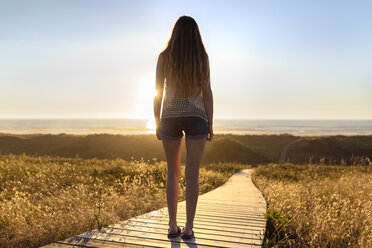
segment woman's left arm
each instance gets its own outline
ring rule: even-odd
[[[161,106],[163,95],[164,84],[163,65],[163,58],[161,53],[158,58],[156,69],[156,82],[155,86],[156,94],[154,98],[154,114],[156,126],[156,135],[159,140],[161,139],[159,134],[160,120],[160,114]]]

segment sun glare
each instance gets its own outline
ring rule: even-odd
[[[146,128],[152,131],[155,131],[156,127],[155,120],[154,118],[151,118],[147,121]]]
[[[146,125],[146,128],[150,130],[155,130],[156,128],[155,121],[153,115],[153,104],[154,96],[156,95],[155,86],[155,75],[151,74],[148,74],[143,76],[139,79],[138,94],[138,103],[139,107],[138,109],[139,113],[138,114],[141,118],[148,119],[148,121]]]

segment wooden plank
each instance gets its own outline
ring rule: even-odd
[[[232,206],[219,206],[211,204],[204,204],[200,203],[196,206],[198,207],[197,209],[198,211],[198,208],[202,209],[206,209],[210,210],[212,209],[215,211],[227,212],[238,213],[242,213],[247,212],[245,211],[256,213],[254,214],[259,214],[260,212],[255,211],[258,209],[263,211],[262,206],[258,205],[255,207],[245,207],[239,208],[237,205],[236,207]],[[181,208],[186,208],[182,206]]]
[[[99,247],[103,248],[122,247],[159,247],[163,248],[168,247],[188,248],[192,247],[203,248],[224,247],[228,248],[261,247],[266,225],[266,221],[263,216],[266,211],[266,203],[262,195],[252,182],[250,176],[252,169],[248,169],[234,174],[224,185],[205,194],[199,196],[194,225],[195,238],[191,240],[182,240],[180,236],[176,238],[168,239],[167,235],[168,229],[168,212],[166,207],[109,226],[100,230],[89,231],[64,240],[43,247],[53,248],[51,247]],[[185,201],[178,203],[178,210],[177,219],[178,223],[186,222],[186,206]]]
[[[246,224],[248,221],[253,223],[257,222],[258,224],[266,221],[258,218],[234,219],[229,217],[225,217],[219,216],[220,217],[212,216],[200,216],[200,215],[195,217],[195,218],[200,220],[211,221],[211,223],[227,223],[242,224]],[[161,218],[168,219],[168,215],[159,214],[152,212],[151,213],[144,216],[142,217],[145,218]],[[177,220],[186,220],[186,216],[184,215],[177,215]]]
[[[217,229],[195,228],[195,235],[198,237],[202,237],[205,235],[210,235],[219,236],[227,239],[232,238],[235,240],[238,239],[246,240],[247,239],[257,239],[257,238],[256,234],[260,234],[259,230],[254,232],[253,231],[249,232],[230,232],[223,230]],[[118,226],[116,225],[108,227],[111,228],[125,230],[141,230],[147,232],[157,231],[158,232],[163,232],[165,236],[167,233],[167,227],[156,224],[143,226],[140,222],[139,224],[135,224],[130,226]],[[200,234],[201,236],[198,235]]]
[[[168,243],[158,246],[160,245],[145,245],[141,243],[139,244],[135,244],[127,242],[120,242],[108,240],[104,240],[93,238],[88,238],[84,244],[85,245],[80,245],[75,247],[91,247],[108,248],[123,247],[128,248],[126,247],[141,248],[173,248],[216,248],[219,246],[209,246],[211,245],[206,246],[198,244],[188,243],[183,243],[172,241],[168,241]],[[254,246],[250,246],[253,247],[261,247],[256,245]],[[132,241],[136,243],[136,240]]]
[[[240,219],[223,216],[215,216],[211,215],[207,216],[203,215],[204,216],[198,215],[194,219],[206,221],[211,221],[211,223],[228,223],[241,224],[245,224],[248,222],[255,223],[259,223],[266,222],[261,218],[250,218]],[[168,216],[163,214],[154,213],[150,213],[150,214],[139,216],[135,218],[157,219],[168,219]],[[186,220],[186,216],[178,214],[177,216],[177,220]]]
[[[196,211],[196,215],[201,214],[211,214],[214,216],[222,216],[230,218],[230,217],[233,218],[245,219],[250,218],[261,218],[263,217],[263,213],[262,215],[250,214],[244,213],[246,214],[233,214],[228,212],[224,213],[218,212],[211,210],[200,210],[200,209]],[[185,214],[187,213],[183,213],[181,214]],[[179,212],[181,212],[180,210]]]
[[[247,232],[260,231],[265,228],[264,227],[264,226],[259,227],[257,226],[253,226],[249,224],[247,226],[241,227],[240,226],[232,227],[231,226],[227,227],[220,225],[219,226],[208,223],[204,224],[205,225],[200,225],[200,223],[194,223],[194,229],[196,230],[200,229],[209,230],[217,230],[227,232],[239,233],[243,234]],[[159,222],[148,220],[130,220],[130,222],[122,223],[120,223],[124,226],[130,226],[132,222],[136,222],[136,225],[141,224],[141,225],[154,226],[154,225],[167,227],[168,226],[168,222]]]
[[[198,202],[199,205],[210,206],[219,207],[224,208],[229,207],[237,209],[256,208],[258,204],[259,203],[247,203],[245,204],[240,201],[229,199],[222,200],[210,198],[206,199],[199,199]],[[246,197],[245,197],[244,201],[253,201],[257,199],[255,198],[249,199]]]
[[[70,248],[74,246],[76,244],[72,244],[60,242],[55,242],[57,243],[53,243],[45,246],[42,246],[42,248]]]
[[[202,208],[213,209],[219,211],[233,211],[237,212],[244,211],[250,211],[258,209],[261,209],[265,206],[262,204],[257,204],[254,206],[246,206],[230,204],[218,204],[198,202],[198,207]]]
[[[223,206],[219,206],[211,204],[207,205],[208,204],[198,204],[198,208],[199,207],[202,209],[206,209],[215,211],[220,212],[218,211],[224,212],[241,213],[243,214],[248,212],[261,213],[265,213],[266,209],[264,206],[257,205],[253,207],[249,207],[229,206],[230,205]]]
[[[195,227],[204,226],[212,226],[216,228],[230,229],[234,229],[243,230],[248,229],[247,227],[247,226],[251,227],[249,229],[255,229],[253,228],[259,229],[265,227],[266,223],[259,223],[255,222],[255,223],[248,222],[244,225],[241,224],[227,223],[224,224],[214,223],[210,221],[199,220],[199,219],[194,221],[194,225]],[[138,221],[146,223],[162,223],[166,225],[168,225],[168,219],[156,218],[158,219],[140,218],[136,217],[136,218],[131,219],[131,221]],[[124,223],[128,223],[126,222],[121,222]]]
[[[220,247],[237,248],[242,247],[255,244],[250,242],[241,242],[221,241],[213,239],[204,239],[197,237],[191,240],[182,240],[181,237],[174,238],[168,239],[165,232],[164,234],[144,232],[140,233],[128,232],[130,233],[108,232],[105,230],[100,231],[88,232],[85,234],[78,235],[81,237],[92,239],[91,238],[108,241],[122,242],[127,243],[133,243],[139,245],[153,245],[161,247],[168,247],[170,243],[175,243],[180,244],[184,243],[188,245],[191,244],[197,245],[197,247],[201,246],[208,247]]]
[[[247,211],[243,213],[241,212],[236,212],[225,210],[227,211],[221,211],[210,209],[202,209],[198,207],[196,211],[196,215],[205,213],[210,213],[215,215],[216,216],[224,216],[238,218],[248,218],[250,217],[263,218],[263,214],[248,213]],[[177,210],[178,214],[186,214],[186,210],[180,209]],[[167,211],[163,211],[167,216],[168,212]]]
[[[149,245],[135,244],[127,242],[123,242],[107,240],[104,240],[92,238],[83,238],[80,244],[79,244],[75,247],[91,247],[110,248],[114,248],[118,247],[118,248],[122,247],[129,248],[157,248],[160,246]]]
[[[247,235],[235,236],[227,235],[223,234],[219,234],[216,232],[208,232],[198,231],[198,235],[197,238],[222,240],[242,243],[247,242],[251,239],[259,239],[256,237]],[[134,226],[132,228],[120,228],[110,227],[110,229],[115,230],[115,229],[120,230],[129,234],[130,232],[135,233],[161,233],[162,235],[166,235],[167,233],[167,229],[165,228],[150,227]]]
[[[41,247],[44,248],[49,248],[64,247],[62,248],[68,247],[72,247],[81,240],[81,238],[74,236],[61,241],[44,246]]]

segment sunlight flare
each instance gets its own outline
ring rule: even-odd
[[[139,78],[138,85],[138,98],[137,96],[138,102],[138,115],[142,118],[149,119],[149,120],[153,118],[153,104],[154,96],[156,95],[155,84],[155,75],[151,74],[147,74]]]
[[[146,128],[153,131],[156,129],[156,125],[155,120],[154,118],[151,118],[147,121]]]

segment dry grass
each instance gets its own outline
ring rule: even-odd
[[[166,178],[166,162],[146,161],[134,161],[128,162],[121,159],[109,160],[48,157],[32,157],[24,155],[0,155],[0,247],[37,247],[103,226],[166,206],[165,190]],[[200,192],[204,193],[223,184],[235,171],[247,167],[242,165],[225,163],[203,166],[200,171]],[[185,181],[183,174],[181,180],[180,200],[184,198]]]
[[[340,166],[306,165],[302,166],[290,164],[281,165],[270,164],[257,167],[252,175],[255,183],[263,193],[268,203],[269,211],[277,211],[282,216],[288,216],[292,217],[283,229],[285,234],[277,247],[372,247],[372,166]],[[270,247],[274,245],[272,239],[270,244],[266,245]]]

